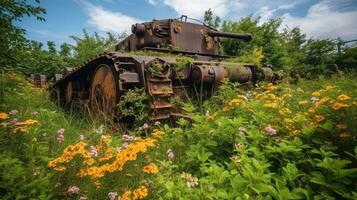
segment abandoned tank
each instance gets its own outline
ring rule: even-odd
[[[150,112],[149,120],[161,120],[184,115],[178,109],[173,108],[172,100],[175,96],[184,99],[193,99],[201,103],[203,98],[209,98],[216,90],[223,79],[241,83],[243,85],[251,85],[261,78],[269,79],[273,78],[273,71],[268,67],[257,67],[252,64],[228,62],[229,57],[221,54],[220,43],[220,37],[233,38],[249,42],[252,38],[251,34],[241,34],[221,32],[206,25],[188,22],[186,16],[176,19],[156,20],[132,25],[132,34],[118,44],[115,51],[101,54],[81,66],[68,71],[63,77],[58,76],[56,81],[51,87],[53,95],[61,106],[67,107],[75,104],[89,109],[94,116],[104,115],[112,117],[116,120],[130,122],[134,116],[121,115],[121,111],[116,106],[127,93],[137,88],[141,88],[147,93]],[[156,54],[148,52],[162,52]]]

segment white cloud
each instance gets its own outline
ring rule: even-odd
[[[191,1],[183,0],[164,0],[164,4],[168,6],[173,8],[179,15],[183,14],[184,15],[195,18],[202,19],[205,11],[211,8],[214,14],[223,17],[228,13],[230,8],[228,6],[230,0],[189,0]]]
[[[152,5],[156,6],[157,4],[158,3],[154,0],[147,0],[145,1]]]
[[[264,6],[259,9],[256,13],[255,15],[258,16],[260,16],[260,24],[264,23],[265,22],[274,17],[275,13],[280,10],[286,10],[293,9],[299,3],[295,2],[294,3],[284,4],[278,6],[277,8],[271,9],[267,6]]]
[[[283,24],[291,28],[297,26],[301,28],[309,37],[320,38],[332,38],[341,37],[345,39],[352,39],[357,37],[357,25],[356,21],[357,17],[357,10],[341,12],[334,9],[333,4],[329,1],[320,1],[320,2],[310,7],[306,16],[304,17],[295,17],[287,13],[282,16],[283,20]]]
[[[97,28],[98,30],[103,31],[117,33],[129,32],[131,25],[137,23],[141,22],[141,20],[135,18],[130,16],[125,15],[119,12],[114,12],[107,10],[100,6],[94,5],[86,1],[81,1],[85,8],[89,17],[88,23],[93,26]]]

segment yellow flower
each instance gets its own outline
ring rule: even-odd
[[[283,115],[287,114],[292,112],[287,108],[283,108],[278,112],[282,115]]]
[[[320,122],[324,120],[326,118],[324,116],[320,115],[315,115],[315,120],[318,122]]]
[[[303,89],[299,88],[297,88],[297,92],[299,92],[303,93],[305,91]]]
[[[33,125],[38,123],[38,121],[37,120],[29,119],[27,121],[26,119],[23,123],[23,124],[28,125]]]
[[[308,111],[311,113],[315,113],[317,111],[313,108],[310,108]]]
[[[155,174],[159,172],[158,168],[154,163],[150,163],[149,165],[144,166],[143,171],[146,173],[151,173]]]
[[[344,101],[352,99],[348,96],[344,94],[339,95],[337,98],[339,101]]]
[[[271,103],[267,103],[262,106],[265,108],[277,108],[278,107],[277,103],[273,103],[275,102]]]
[[[338,124],[335,126],[339,129],[347,129],[347,126],[344,124]]]
[[[285,123],[294,123],[294,119],[293,121],[291,118],[287,118],[283,120]]]
[[[131,195],[132,194],[131,191],[127,191],[121,196],[122,197],[117,199],[124,200],[132,200]]]
[[[227,107],[223,107],[222,111],[224,112],[228,112],[229,110],[229,108]]]
[[[228,106],[235,106],[243,102],[241,99],[235,99],[231,100],[228,104]]]
[[[319,91],[316,91],[312,93],[312,96],[320,96],[321,95]]]
[[[331,99],[328,97],[323,97],[323,98],[317,101],[317,103],[316,101],[314,105],[315,109],[321,106],[322,105],[323,105]]]
[[[304,101],[299,101],[298,104],[301,105],[307,104],[309,102],[306,100],[302,100]]]
[[[158,129],[154,129],[152,135],[153,138],[158,139],[162,139],[162,138],[165,133],[162,131]]]
[[[143,199],[148,196],[148,190],[145,186],[141,186],[141,187],[133,191],[132,195],[133,197],[132,199],[134,200],[139,199],[137,200],[142,199]]]
[[[333,89],[334,88],[336,87],[332,86],[329,85],[325,87],[325,90],[329,91]]]
[[[28,128],[27,127],[19,126],[21,127],[17,127],[13,129],[13,133],[16,133],[17,131],[24,132],[22,133],[28,132]]]
[[[337,102],[333,104],[332,109],[337,110],[342,109],[340,108],[350,107],[351,105],[340,103]]]
[[[1,114],[0,112],[0,119],[7,119],[8,118],[8,114],[2,112]]]

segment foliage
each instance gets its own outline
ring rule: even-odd
[[[43,21],[44,19],[42,15],[45,14],[45,10],[37,5],[41,2],[38,0],[36,0],[30,3],[25,0],[13,1],[8,0],[1,1],[0,20],[1,29],[0,30],[0,46],[1,50],[0,55],[0,66],[16,66],[21,62],[22,57],[17,53],[21,48],[22,50],[27,43],[27,41],[24,36],[25,30],[19,27],[14,25],[14,21],[19,21],[25,16],[34,16],[37,20]]]
[[[214,16],[212,11],[210,7],[206,12],[205,10],[204,17],[204,22],[209,26],[214,28],[218,28],[221,21],[221,20],[218,16]]]

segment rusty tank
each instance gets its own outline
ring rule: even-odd
[[[210,97],[218,87],[223,79],[238,82],[244,85],[252,85],[263,76],[267,79],[273,78],[273,70],[269,67],[257,67],[252,64],[228,62],[228,56],[222,55],[220,47],[220,38],[224,37],[242,40],[249,42],[252,38],[251,33],[241,34],[221,32],[206,25],[188,22],[186,16],[177,19],[155,20],[149,22],[133,24],[131,29],[132,34],[116,45],[116,51],[101,54],[82,65],[66,72],[63,77],[59,76],[51,87],[53,95],[61,106],[67,107],[75,104],[82,108],[87,107],[95,117],[102,114],[115,120],[130,123],[136,116],[124,116],[117,108],[118,103],[131,91],[138,87],[146,92],[148,99],[148,106],[150,110],[149,120],[153,121],[169,119],[175,116],[183,116],[183,113],[173,107],[172,100],[175,96],[184,99],[193,99],[202,104],[202,99]],[[152,53],[141,53],[144,52],[160,52],[156,55]]]

